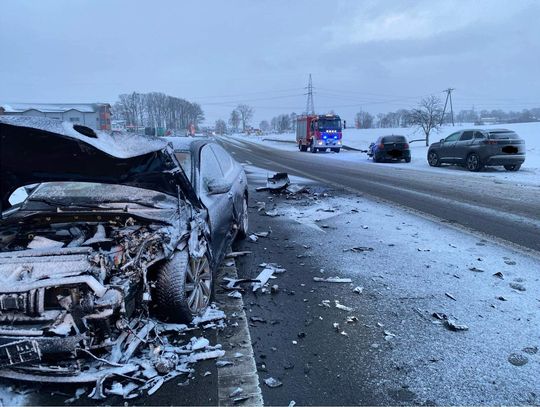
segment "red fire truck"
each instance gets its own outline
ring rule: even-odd
[[[325,151],[329,149],[334,152],[339,153],[342,146],[342,124],[339,115],[330,114],[328,115],[307,115],[299,116],[297,120],[296,137],[296,141],[300,151],[306,151],[309,149],[313,153],[320,151]]]

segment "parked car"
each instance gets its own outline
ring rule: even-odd
[[[525,142],[513,131],[505,129],[466,129],[454,133],[436,143],[431,144],[428,150],[427,159],[430,166],[439,166],[444,163],[461,165],[466,167],[469,171],[479,171],[485,166],[502,166],[509,171],[518,171],[525,160]]]
[[[391,135],[379,137],[375,143],[371,143],[368,150],[368,156],[373,158],[373,162],[394,161],[398,161],[405,160],[408,164],[411,160],[411,155],[409,145],[406,137],[401,135]]]
[[[132,334],[138,322],[154,314],[167,321],[186,322],[205,311],[211,300],[215,270],[223,258],[228,245],[236,235],[245,236],[247,229],[247,180],[242,168],[218,145],[208,140],[196,139],[185,140],[180,147],[172,147],[167,140],[133,135],[98,132],[86,127],[46,118],[1,116],[0,121],[0,171],[1,175],[0,268],[0,376],[26,380],[53,381],[88,381],[104,375],[107,369],[122,375],[131,364],[117,364],[127,343],[121,339]],[[28,185],[29,195],[21,204],[11,205],[8,199],[16,189]],[[105,365],[95,366],[97,358],[104,360],[115,359]]]

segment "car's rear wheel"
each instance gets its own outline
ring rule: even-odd
[[[332,148],[331,151],[337,153],[341,152],[340,151],[340,148]]]
[[[518,171],[520,169],[521,165],[522,164],[513,164],[509,165],[504,165],[504,168],[508,171]]]
[[[467,156],[466,163],[466,167],[469,171],[476,172],[481,170],[483,166],[481,162],[480,158],[476,153],[472,153]]]
[[[247,196],[244,195],[244,197],[242,203],[242,209],[239,218],[238,223],[238,227],[237,238],[240,239],[245,239],[247,236],[249,221],[248,207],[248,203]]]
[[[186,249],[177,253],[162,266],[157,275],[155,292],[160,315],[167,321],[185,323],[191,322],[194,317],[202,314],[210,303],[213,286],[213,274],[207,254],[199,258],[190,256]]]
[[[433,151],[432,151],[428,153],[428,164],[433,167],[439,167],[440,165],[440,161],[439,157],[437,153]]]

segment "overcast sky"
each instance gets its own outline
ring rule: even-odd
[[[374,113],[413,107],[422,96],[436,94],[443,97],[442,89],[454,87],[454,109],[520,109],[540,106],[540,1],[502,0],[478,1],[334,1],[206,1],[18,0],[2,2],[0,16],[0,102],[115,102],[119,93],[159,91],[201,103],[209,125],[219,118],[227,119],[232,108],[240,102],[252,105],[255,111],[254,124],[281,113],[305,111],[305,88],[309,72],[313,75],[316,109],[320,114],[332,110],[352,121],[354,113],[361,109]]]

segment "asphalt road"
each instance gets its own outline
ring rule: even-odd
[[[390,163],[386,165],[376,165],[364,159],[357,162],[336,160],[328,154],[315,154],[285,151],[246,141],[227,142],[223,137],[223,143],[239,162],[251,162],[255,166],[275,171],[282,171],[316,180],[322,183],[356,192],[365,193],[441,219],[512,243],[529,250],[540,251],[540,188],[522,186],[483,177],[462,176],[458,173],[428,172],[394,166]],[[339,154],[352,154],[343,151]]]

